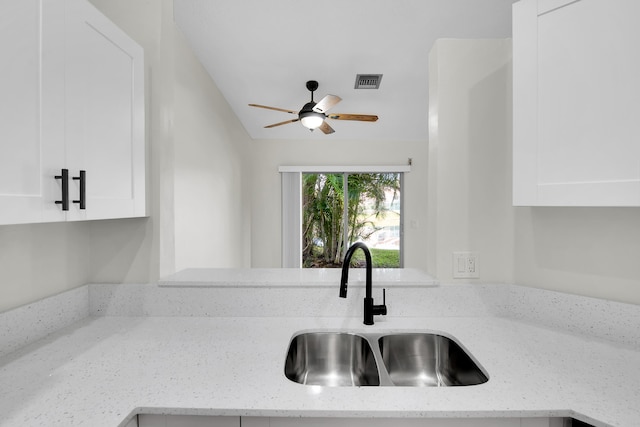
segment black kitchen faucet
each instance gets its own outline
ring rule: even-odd
[[[387,313],[385,289],[383,289],[383,305],[374,305],[374,301],[372,295],[372,263],[370,251],[364,243],[360,242],[355,242],[346,252],[342,267],[342,271],[339,296],[346,299],[347,293],[347,288],[349,269],[349,265],[354,252],[359,248],[364,251],[366,263],[366,292],[364,300],[364,325],[374,325],[373,315],[386,315]]]

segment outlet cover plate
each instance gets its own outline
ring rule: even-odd
[[[453,252],[453,278],[479,278],[479,261],[478,252],[468,252]]]

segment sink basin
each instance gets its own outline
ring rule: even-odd
[[[382,336],[378,341],[383,362],[392,383],[398,386],[459,386],[476,385],[486,382],[488,378],[470,357],[456,342],[449,338],[441,335],[428,333],[407,333]]]
[[[488,377],[461,346],[455,340],[439,334],[418,332],[394,333],[354,333],[335,331],[301,332],[294,336],[290,343],[285,362],[285,374],[288,379],[301,384],[327,386],[406,386],[421,387],[466,386],[481,384],[488,381]]]
[[[301,334],[294,337],[290,344],[285,363],[285,374],[288,379],[301,384],[331,386],[376,386],[380,384],[378,371],[372,348],[364,337],[355,334],[335,332],[314,332]]]

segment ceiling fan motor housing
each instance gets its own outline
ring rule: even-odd
[[[299,112],[299,116],[302,116],[303,114],[310,113],[319,114],[323,116],[325,115],[317,112],[313,110],[316,104],[316,102],[312,101],[310,102],[306,103]]]
[[[326,117],[325,113],[318,112],[313,110],[316,104],[316,103],[312,101],[305,104],[299,113],[299,118],[304,126],[312,130],[320,126]]]

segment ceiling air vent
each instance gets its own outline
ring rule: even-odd
[[[382,79],[382,74],[359,74],[356,76],[355,89],[378,89],[380,85],[381,77]]]

